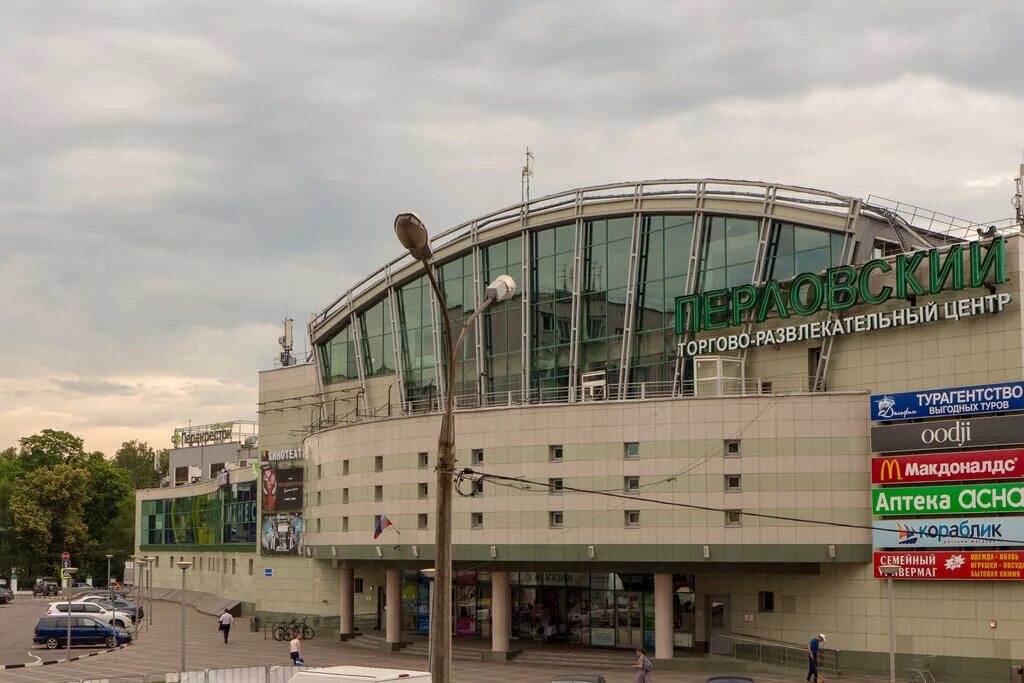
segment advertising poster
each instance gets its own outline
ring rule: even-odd
[[[884,566],[897,567],[893,579],[939,580],[1021,580],[1024,576],[1024,552],[1012,551],[875,551],[874,556],[874,578],[886,578],[880,568]]]
[[[456,635],[476,635],[476,630],[477,589],[475,572],[458,572],[456,590]]]
[[[925,515],[964,514],[983,514],[1024,511],[1024,482],[1008,483],[938,486],[893,487],[872,490],[873,514],[878,516],[902,514]]]
[[[261,469],[262,503],[263,519],[262,523],[261,544],[262,553],[266,555],[300,555],[304,549],[303,488],[303,468],[280,465],[268,465]]]
[[[914,483],[1024,478],[1024,449],[1010,449],[956,453],[941,453],[937,454],[876,457],[871,460],[872,484]]]
[[[874,548],[927,548],[987,546],[1024,547],[1024,517],[981,517],[959,518],[955,517],[934,519],[874,520],[873,542]]]
[[[877,395],[872,395],[870,399],[872,421],[880,421],[938,417],[948,417],[1024,410],[1024,382],[1005,383]]]

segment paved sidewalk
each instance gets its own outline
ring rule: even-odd
[[[137,642],[127,648],[83,661],[5,671],[0,674],[0,682],[19,683],[23,682],[58,683],[79,679],[165,673],[178,670],[180,659],[180,607],[175,603],[155,602],[154,607],[155,624],[141,633]],[[188,608],[186,634],[187,641],[186,656],[189,669],[224,668],[258,665],[288,665],[288,642],[279,642],[248,630],[248,619],[238,619],[226,646],[217,627],[217,619]],[[335,633],[331,630],[303,643],[303,653],[308,666],[323,666],[349,664],[425,670],[428,662],[422,655],[378,652],[339,642]],[[539,666],[522,663],[488,663],[455,659],[452,666],[454,683],[548,683],[554,674],[594,670],[594,667]],[[682,672],[659,669],[652,674],[654,683],[704,683],[711,674],[707,672]],[[781,683],[804,681],[804,672],[794,671],[788,674],[752,674],[758,683]],[[634,672],[628,668],[628,657],[620,670],[600,670],[609,683],[634,683]],[[850,683],[883,683],[885,679],[843,676],[840,680]]]

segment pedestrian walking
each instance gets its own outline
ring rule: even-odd
[[[651,661],[647,658],[645,649],[637,647],[636,651],[637,657],[637,661],[632,667],[637,670],[635,678],[635,683],[651,683],[651,678],[650,674],[653,668]]]
[[[300,665],[304,663],[304,661],[301,656],[301,641],[297,634],[295,634],[290,642],[290,655],[293,665]]]
[[[224,643],[227,644],[228,640],[229,632],[233,623],[233,617],[225,607],[219,619],[219,630],[223,632]]]
[[[811,639],[807,650],[808,654],[808,664],[809,668],[806,680],[811,682],[813,677],[814,683],[818,683],[819,644],[825,642],[826,638],[825,634],[821,633],[816,637]]]

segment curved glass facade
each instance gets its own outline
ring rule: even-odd
[[[483,297],[487,284],[501,274],[510,274],[520,287],[513,299],[491,307],[468,332],[456,363],[454,391],[462,405],[504,403],[512,393],[515,401],[564,397],[582,373],[603,373],[608,386],[617,386],[623,378],[631,384],[672,385],[678,364],[674,314],[675,299],[688,293],[718,290],[766,279],[786,280],[802,272],[818,272],[840,264],[844,233],[836,230],[734,215],[648,214],[600,217],[524,231],[496,242],[466,247],[462,253],[436,266],[437,279],[444,296],[443,312],[424,275],[396,286],[397,326],[392,326],[390,301],[384,296],[358,311],[364,378],[396,373],[392,335],[397,327],[406,402],[415,409],[439,407],[443,384],[436,375],[445,368],[447,354],[434,348],[445,340],[440,322],[447,313],[455,336]],[[327,383],[359,378],[355,348],[356,326],[345,323],[331,339],[320,343],[323,377]]]

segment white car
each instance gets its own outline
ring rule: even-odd
[[[70,605],[72,614],[87,614],[95,617],[113,626],[128,628],[132,623],[132,619],[129,614],[118,611],[111,611],[91,602],[78,602],[72,601]],[[54,602],[49,604],[46,614],[51,615],[67,614],[69,602]]]

